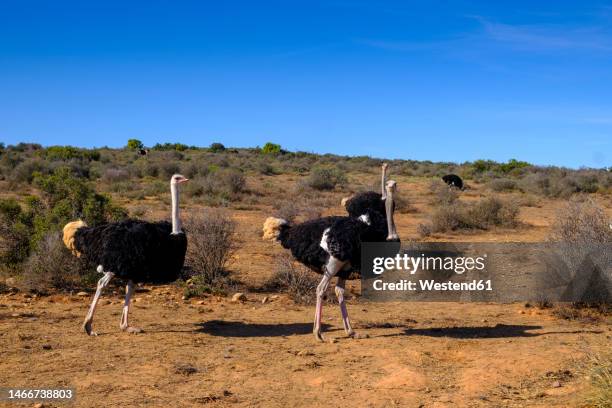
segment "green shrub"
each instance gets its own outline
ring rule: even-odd
[[[268,142],[263,146],[262,151],[262,153],[267,154],[276,154],[282,152],[281,147],[279,144],[275,144],[270,142]]]
[[[27,258],[30,249],[31,223],[31,217],[23,212],[21,206],[13,199],[0,200],[0,264],[14,266],[22,262]]]
[[[41,151],[42,155],[45,159],[53,161],[66,161],[74,159],[78,159],[88,161],[98,161],[100,158],[100,153],[96,150],[83,149],[70,146],[51,146]]]
[[[209,148],[208,150],[213,153],[217,153],[225,151],[226,149],[224,145],[220,143],[212,143]]]
[[[136,139],[129,139],[127,143],[127,148],[133,150],[139,150],[144,148],[144,145],[140,140]]]
[[[167,143],[161,144],[157,143],[157,144],[153,146],[153,150],[168,151],[172,151],[172,150],[181,152],[186,150],[190,147],[186,145],[181,143]]]
[[[30,204],[33,216],[33,242],[35,243],[48,232],[59,230],[68,222],[77,219],[81,219],[93,226],[111,220],[124,218],[128,214],[122,208],[114,206],[109,197],[97,193],[82,179],[75,177],[67,167],[60,167],[50,175],[35,174],[34,183],[42,192],[42,200],[33,199]]]

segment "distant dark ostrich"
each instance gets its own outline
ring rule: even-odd
[[[463,190],[464,185],[462,179],[457,175],[453,174],[449,174],[442,177],[442,180],[448,185],[452,187],[455,187],[461,190]]]
[[[142,156],[147,156],[149,152],[149,149],[146,149],[142,148],[144,149],[139,149],[139,154]]]
[[[338,276],[335,291],[340,307],[345,331],[349,337],[358,337],[351,327],[344,299],[345,281],[359,275],[362,242],[383,242],[387,241],[400,242],[396,231],[393,216],[394,208],[393,197],[396,187],[396,181],[388,181],[386,185],[385,215],[369,208],[358,217],[334,216],[317,219],[292,226],[285,220],[271,217],[267,219],[264,225],[264,236],[276,238],[284,248],[290,249],[293,256],[300,262],[323,276],[316,292],[317,300],[313,332],[316,338],[322,342],[321,327],[321,319],[324,294],[332,278]]]
[[[184,263],[187,246],[187,237],[182,229],[179,214],[179,200],[178,185],[189,180],[183,176],[177,174],[172,176],[170,184],[172,201],[172,222],[150,222],[132,219],[88,228],[83,221],[75,221],[67,224],[64,228],[64,243],[77,256],[83,256],[88,263],[97,267],[97,272],[105,274],[98,282],[96,292],[83,325],[84,331],[89,335],[97,335],[92,330],[92,321],[99,298],[103,290],[114,276],[127,281],[125,301],[120,326],[121,330],[134,333],[143,331],[128,325],[128,317],[131,298],[134,291],[134,283],[168,283],[177,279]]]
[[[382,164],[381,189],[381,193],[377,193],[373,191],[368,191],[359,193],[348,199],[344,199],[342,204],[344,205],[350,217],[358,217],[363,214],[368,210],[372,210],[380,212],[381,214],[385,214],[385,206],[384,201],[386,197],[386,178],[388,166],[387,162]]]

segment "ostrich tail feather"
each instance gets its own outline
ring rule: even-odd
[[[88,226],[84,221],[79,220],[75,221],[69,223],[64,226],[63,231],[63,241],[65,245],[75,256],[80,257],[81,253],[77,250],[74,243],[76,231],[81,228]]]
[[[289,222],[284,219],[272,217],[268,217],[265,221],[263,225],[263,234],[262,236],[264,240],[277,240],[279,236],[282,229],[287,227]]]

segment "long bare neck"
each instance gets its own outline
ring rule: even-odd
[[[182,228],[180,219],[179,214],[179,198],[178,185],[171,183],[171,188],[172,210],[172,234],[178,234],[182,232]]]
[[[386,188],[386,168],[384,165],[382,168],[381,184],[382,196],[383,201],[385,198],[386,200],[387,195]]]
[[[395,225],[394,220],[394,213],[393,215],[394,210],[393,205],[394,207],[393,198],[393,191],[389,189],[385,202],[385,206],[387,222],[388,232],[387,240],[393,239],[397,239],[397,234]]]

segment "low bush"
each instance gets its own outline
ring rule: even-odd
[[[293,301],[299,304],[311,304],[315,302],[316,298],[316,290],[321,277],[312,271],[300,265],[294,263],[292,258],[288,254],[284,254],[277,258],[275,271],[271,278],[264,284],[264,290],[277,292],[278,291],[286,292]]]
[[[505,178],[496,179],[492,180],[488,183],[488,187],[493,191],[498,192],[503,192],[512,191],[516,189],[517,185],[516,181],[509,179]]]
[[[186,263],[192,276],[185,291],[187,297],[205,293],[224,293],[232,283],[226,268],[236,247],[234,240],[235,223],[225,212],[218,210],[206,211],[203,215],[193,217],[188,219],[185,226],[189,242]]]
[[[553,247],[555,255],[564,262],[566,268],[559,270],[560,275],[556,279],[563,283],[567,284],[568,289],[572,289],[571,300],[578,301],[580,306],[598,308],[610,305],[610,296],[609,289],[612,285],[612,273],[609,267],[612,263],[612,229],[604,210],[600,207],[590,198],[574,197],[558,214],[553,224],[550,240],[556,243]]]
[[[347,184],[348,180],[344,172],[338,168],[330,167],[320,167],[314,169],[306,181],[306,184],[311,188],[317,190],[332,190],[339,186],[343,186]]]
[[[477,229],[486,230],[495,226],[512,227],[517,226],[518,206],[513,202],[494,197],[479,200],[474,203],[466,203],[459,201],[452,202],[451,204],[443,204],[437,207],[434,211],[429,224],[422,224],[417,228],[421,236],[427,236],[434,233],[463,230],[468,230]]]
[[[113,168],[109,168],[104,171],[102,178],[103,180],[109,183],[113,183],[122,182],[129,180],[129,175],[128,171],[124,169]]]
[[[96,271],[86,271],[84,263],[78,258],[74,256],[70,252],[65,246],[61,238],[61,233],[57,232],[53,232],[44,236],[23,266],[23,271],[21,279],[21,284],[24,289],[41,293],[46,293],[50,288],[62,290],[74,290],[90,284],[96,279]]]
[[[433,180],[429,187],[429,190],[433,197],[430,204],[437,205],[449,205],[455,202],[458,198],[458,194],[457,189],[450,186],[440,180]]]

